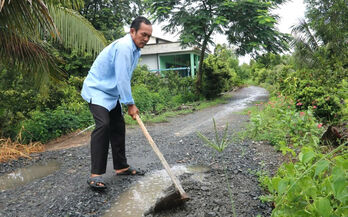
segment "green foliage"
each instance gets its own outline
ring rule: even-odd
[[[226,48],[221,46],[217,46],[214,54],[207,57],[204,61],[202,70],[203,70],[202,84],[202,88],[201,92],[203,96],[209,99],[215,98],[219,96],[222,92],[231,90],[234,86],[235,87],[239,85],[240,79],[235,72],[239,70],[238,61],[232,53]]]
[[[37,141],[46,142],[50,140],[73,131],[87,126],[93,123],[93,119],[90,113],[86,104],[74,104],[80,107],[79,108],[75,107],[72,109],[68,107],[64,106],[60,106],[54,110],[38,111],[37,110],[30,113],[30,119],[23,121],[22,142],[27,143],[33,141]]]
[[[319,147],[319,140],[323,131],[322,123],[346,123],[348,114],[347,105],[347,45],[346,41],[347,5],[344,1],[322,0],[307,0],[306,20],[301,21],[293,30],[300,36],[294,40],[295,50],[293,57],[285,62],[271,61],[280,59],[270,56],[259,59],[251,65],[251,74],[258,83],[265,82],[280,94],[287,96],[286,104],[272,103],[274,107],[267,105],[259,113],[251,115],[251,124],[250,135],[257,139],[267,140],[278,147],[284,154],[290,152],[290,161],[282,165],[273,177],[262,175],[260,179],[261,184],[270,193],[261,198],[266,201],[274,202],[275,207],[271,216],[329,216],[348,216],[348,199],[347,179],[348,163],[347,142],[329,152],[332,147]]]
[[[144,3],[139,0],[116,1],[102,0],[85,0],[84,7],[79,10],[80,12],[97,30],[101,31],[109,42],[113,41],[121,37],[125,34],[123,27],[125,25],[130,25],[133,19],[137,16],[143,14],[144,7]]]
[[[89,70],[93,62],[94,58],[92,54],[90,53],[84,53],[82,54],[76,50],[72,49],[65,49],[59,45],[55,45],[58,49],[57,55],[58,55],[63,59],[63,63],[58,66],[65,71],[66,71],[69,76],[78,76],[83,77],[87,76]]]
[[[319,118],[325,123],[330,122],[338,122],[344,115],[343,110],[345,106],[344,100],[347,96],[344,84],[344,76],[347,75],[347,69],[342,68],[340,64],[336,64],[334,67],[326,66],[322,68],[308,69],[296,69],[293,62],[289,59],[285,61],[281,61],[281,63],[273,61],[275,65],[271,64],[272,61],[261,57],[258,62],[253,62],[251,68],[251,75],[253,76],[253,80],[260,84],[265,83],[272,85],[275,90],[295,100],[293,101],[299,111],[314,107],[314,115]]]
[[[198,46],[201,50],[201,58],[199,68],[197,74],[197,90],[202,91],[201,83],[203,73],[202,68],[203,61],[208,44],[214,45],[211,36],[214,33],[221,33],[227,35],[228,42],[237,47],[236,52],[242,55],[249,53],[257,54],[265,51],[278,53],[288,49],[287,41],[289,40],[289,36],[285,34],[278,32],[275,27],[277,17],[269,12],[270,10],[285,1],[282,0],[276,1],[227,1],[223,0],[207,1],[196,0],[194,1],[175,1],[147,0],[150,6],[149,11],[157,21],[161,22],[166,21],[166,24],[162,30],[173,33],[179,29],[180,41],[183,46]]]
[[[295,108],[294,104],[291,100],[287,100],[285,97],[280,96],[263,105],[261,109],[255,113],[251,113],[250,121],[251,120],[250,128],[244,133],[258,140],[266,140],[283,152],[283,154],[290,153],[295,156],[295,150],[303,145],[316,147],[319,143],[319,138],[323,131],[313,114],[312,108],[305,111],[298,112]],[[261,104],[257,105],[261,107]]]
[[[167,110],[171,108],[174,108],[184,103],[196,101],[198,98],[194,93],[194,86],[193,88],[194,80],[190,77],[181,77],[178,72],[174,71],[167,71],[163,73],[163,77],[157,74],[149,71],[146,66],[140,66],[135,69],[133,74],[132,83],[132,90],[134,99],[136,104],[140,109],[141,111],[146,112],[158,113],[163,110]]]
[[[328,57],[333,58],[337,58],[343,61],[347,61],[347,50],[348,46],[346,42],[347,33],[348,11],[348,6],[346,0],[306,0],[306,18],[308,25],[310,29],[314,30],[313,36],[317,39],[318,43],[323,45],[328,53]]]
[[[278,97],[263,105],[260,109],[250,113],[251,117],[250,129],[245,133],[252,138],[258,140],[265,140],[269,141],[285,154],[290,153],[290,161],[280,166],[276,174],[272,178],[262,173],[259,178],[261,185],[268,191],[268,195],[262,196],[261,199],[270,202],[274,202],[275,207],[271,216],[282,216],[286,217],[295,216],[346,216],[348,203],[347,198],[348,192],[347,188],[348,154],[346,147],[347,144],[342,144],[337,148],[326,154],[325,151],[329,147],[319,147],[319,141],[324,129],[321,123],[318,123],[313,115],[314,108],[298,112],[293,102],[279,95]]]
[[[218,131],[216,125],[215,119],[213,117],[213,126],[215,134],[215,141],[210,141],[207,137],[203,135],[199,132],[197,132],[197,135],[204,141],[206,146],[213,148],[215,150],[220,153],[224,151],[224,149],[228,146],[229,142],[229,138],[227,137],[228,127],[228,123],[226,123],[226,126],[224,130],[222,138],[220,139]]]
[[[161,77],[159,76],[155,73],[151,73],[148,69],[146,65],[142,65],[144,66],[139,66],[134,70],[132,78],[132,87],[134,87],[138,85],[146,85],[150,90],[157,91],[161,88],[160,87],[158,84],[160,83]]]
[[[54,50],[48,42],[53,40],[58,41],[66,46],[73,46],[78,50],[82,52],[86,50],[91,51],[98,51],[105,46],[105,39],[99,32],[95,30],[91,24],[75,11],[71,8],[78,8],[83,1],[79,0],[69,1],[59,1],[19,0],[1,0],[0,3],[0,40],[0,44],[5,46],[0,46],[0,64],[5,65],[9,68],[14,68],[22,72],[29,72],[33,77],[36,76],[42,84],[50,77],[62,79],[65,78],[65,73],[59,68],[57,63],[62,61],[60,58],[54,55]]]
[[[21,128],[23,121],[30,119],[33,113],[47,112],[56,110],[60,106],[68,107],[72,110],[79,108],[79,104],[83,102],[81,98],[79,90],[81,89],[83,79],[73,76],[68,80],[66,84],[62,83],[47,83],[47,86],[41,88],[45,88],[47,92],[42,92],[32,85],[32,79],[18,72],[16,74],[14,71],[3,69],[0,75],[0,99],[2,103],[0,105],[0,122],[1,136],[8,137],[14,139],[17,135]]]
[[[342,117],[342,110],[343,106],[340,101],[340,97],[337,93],[337,88],[333,87],[328,88],[323,86],[318,86],[315,80],[310,81],[308,80],[304,81],[300,80],[298,86],[299,91],[295,92],[294,97],[297,101],[297,107],[299,110],[314,106],[316,107],[315,112],[314,110],[315,115],[321,118],[325,121],[328,121]]]
[[[317,148],[309,147],[303,147],[298,156],[299,161],[294,163],[290,162],[283,165],[279,168],[277,174],[272,178],[265,176],[261,177],[261,184],[266,187],[270,194],[261,198],[266,201],[272,201],[276,204],[271,216],[319,216],[347,216],[348,212],[347,208],[348,202],[347,176],[348,166],[348,154],[345,148],[346,144],[343,144],[326,155],[319,152]]]
[[[157,112],[161,106],[165,101],[165,99],[157,92],[152,92],[143,84],[142,84],[135,86],[132,90],[132,94],[137,106],[141,113],[148,112]]]

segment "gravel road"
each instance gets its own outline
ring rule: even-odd
[[[251,86],[229,93],[233,95],[230,102],[170,119],[165,123],[146,125],[149,132],[170,165],[176,167],[181,184],[191,198],[184,206],[146,216],[166,217],[255,216],[270,216],[272,209],[271,205],[260,201],[258,197],[264,193],[258,184],[256,172],[262,170],[273,173],[281,162],[281,156],[269,144],[244,140],[237,140],[237,133],[242,131],[248,121],[248,116],[241,114],[242,110],[253,105],[257,101],[265,101],[269,98],[267,91],[259,87]],[[109,165],[105,177],[108,187],[105,192],[92,191],[86,184],[86,180],[89,175],[90,158],[89,151],[89,133],[75,137],[71,137],[57,144],[75,144],[74,147],[48,151],[33,155],[31,159],[24,159],[0,164],[0,199],[0,216],[31,216],[35,217],[44,216],[128,216],[135,217],[143,215],[134,213],[136,208],[130,206],[137,199],[134,194],[138,195],[138,199],[145,195],[141,201],[150,203],[149,195],[156,191],[150,189],[150,193],[134,190],[139,183],[144,187],[146,183],[158,179],[167,179],[160,162],[148,144],[140,129],[136,127],[127,129],[127,149],[128,163],[133,166],[147,171],[146,176],[116,176]],[[204,145],[203,141],[197,136],[197,131],[212,139],[214,135],[212,117],[216,120],[217,128],[220,134],[224,131],[227,122],[230,141],[226,149],[221,154],[215,154],[211,148]],[[26,169],[36,178],[24,184],[16,184],[14,180],[22,180]],[[193,172],[186,172],[189,167],[196,168]],[[124,210],[115,209],[123,205]],[[155,176],[161,172],[163,176]],[[111,154],[108,159],[111,163]]]

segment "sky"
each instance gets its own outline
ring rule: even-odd
[[[305,8],[305,4],[304,6],[303,0],[291,0],[286,3],[282,5],[277,9],[276,9],[272,12],[276,14],[281,18],[278,20],[278,24],[277,27],[280,32],[287,33],[291,33],[291,26],[297,24],[299,20],[300,19],[304,18]],[[174,41],[178,39],[178,36],[167,34],[161,31],[161,25],[160,25],[156,23],[154,24],[153,25],[153,35]],[[219,43],[227,43],[225,36],[221,35],[215,35],[213,39],[216,44]],[[240,63],[249,63],[250,59],[250,56],[246,56],[244,57],[240,57],[239,59]]]

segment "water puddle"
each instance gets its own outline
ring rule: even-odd
[[[39,179],[43,177],[47,176],[51,174],[55,171],[59,169],[60,165],[61,164],[57,161],[53,160],[45,163],[34,165],[26,168],[22,168],[15,171],[11,173],[0,176],[0,190],[6,190],[13,189],[17,187],[22,186],[36,179]]]
[[[210,172],[210,168],[205,166],[188,166],[187,168],[187,172],[194,174],[191,177],[194,181],[199,182],[205,184],[205,177],[208,175],[206,174],[209,170]]]
[[[106,211],[104,217],[110,217],[114,216],[121,217],[142,217],[144,212],[146,212],[150,207],[154,205],[157,199],[163,196],[163,191],[172,185],[172,182],[165,170],[159,170],[145,176],[129,189],[125,192],[121,194],[117,201],[112,208]],[[171,169],[175,176],[179,177],[185,173],[193,173],[194,175],[203,173],[209,171],[209,168],[201,166],[188,166],[188,167],[179,165],[181,166],[173,166]]]

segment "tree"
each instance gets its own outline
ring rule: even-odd
[[[143,1],[137,0],[85,0],[84,7],[79,10],[82,15],[89,20],[96,29],[102,32],[108,41],[112,41],[123,36],[124,34],[123,25],[128,24],[137,16],[143,13],[144,9],[144,5]]]
[[[82,7],[84,1],[78,0],[46,0],[45,2],[41,0],[0,0],[0,64],[9,67],[14,67],[20,70],[30,72],[41,79],[46,79],[50,76],[57,77],[64,75],[62,71],[57,65],[58,57],[54,54],[54,50],[49,42],[53,40],[63,42],[64,45],[76,48],[80,51],[85,51],[85,50],[97,52],[101,50],[105,45],[106,41],[102,34],[95,30],[91,24],[74,10]]]
[[[235,1],[225,0],[187,0],[183,1],[170,0],[166,1],[160,0],[149,0],[145,1],[150,5],[150,14],[153,14],[154,19],[160,22],[165,21],[169,23],[162,29],[167,32],[174,32],[178,31],[180,35],[180,41],[183,46],[192,45],[198,46],[201,50],[199,69],[197,73],[197,91],[200,92],[202,75],[202,65],[206,49],[208,44],[215,45],[211,39],[212,34],[217,33],[226,34],[229,42],[236,47],[236,53],[242,55],[249,53],[257,55],[263,52],[272,52],[277,53],[288,49],[288,44],[289,36],[278,32],[275,28],[275,24],[278,17],[270,13],[270,10],[283,2],[285,0],[239,0]]]
[[[345,0],[306,0],[306,18],[300,21],[299,24],[293,27],[293,32],[296,36],[293,42],[295,49],[295,56],[300,66],[314,67],[318,67],[318,64],[324,59],[331,60],[330,65],[334,65],[338,61],[347,64],[347,53],[348,11],[348,6]],[[326,61],[321,65],[329,65]]]

